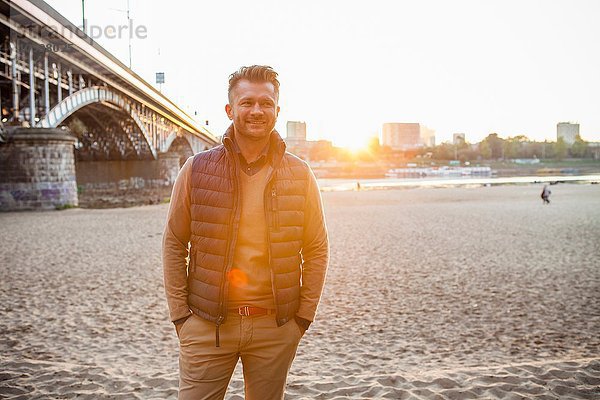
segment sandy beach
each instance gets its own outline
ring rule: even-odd
[[[599,399],[600,391],[600,185],[561,184],[552,187],[551,206],[542,206],[539,184],[469,188],[433,188],[336,192],[323,193],[332,253],[327,282],[317,319],[303,339],[288,380],[287,399],[530,399]],[[0,397],[12,399],[151,399],[176,398],[178,341],[168,317],[162,282],[161,240],[168,204],[113,209],[76,209],[48,212],[0,213]],[[226,398],[243,400],[243,383],[239,364]]]

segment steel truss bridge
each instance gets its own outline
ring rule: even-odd
[[[160,153],[178,152],[182,160],[197,152],[213,147],[219,141],[208,130],[95,42],[78,28],[41,0],[0,0],[0,108],[1,112],[0,143],[12,127],[69,128],[78,139],[75,152],[77,160],[155,160]]]

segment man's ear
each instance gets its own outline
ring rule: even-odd
[[[229,105],[231,104],[226,104],[225,107],[226,114],[227,114],[229,119],[232,120],[233,120],[233,111],[231,106]]]

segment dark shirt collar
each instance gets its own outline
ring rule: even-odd
[[[270,154],[271,140],[268,142],[262,150],[258,158],[254,162],[248,163],[241,151],[236,139],[235,133],[236,132],[232,131],[231,137],[233,145],[233,150],[237,153],[241,168],[245,173],[249,175],[253,175],[257,173],[266,164],[269,159]]]

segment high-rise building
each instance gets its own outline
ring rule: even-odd
[[[404,150],[413,149],[425,146],[435,146],[435,131],[426,127],[418,123],[383,123],[382,140],[382,144],[396,150]]]
[[[420,130],[421,130],[420,134],[423,145],[427,147],[434,147],[436,142],[435,141],[435,131],[423,125],[420,125]]]
[[[576,136],[579,135],[579,124],[575,123],[567,122],[561,122],[557,124],[557,140],[561,137],[566,144],[571,145],[575,142]]]
[[[306,123],[302,121],[287,121],[286,127],[287,131],[285,141],[287,145],[287,150],[299,157],[306,160],[310,159],[310,152],[315,142],[309,141],[306,140]]]
[[[287,121],[287,127],[286,142],[293,144],[297,144],[301,142],[306,142],[306,123],[302,121]]]

